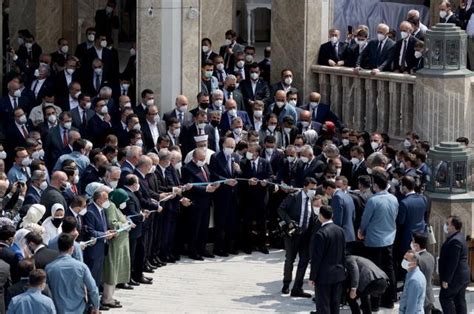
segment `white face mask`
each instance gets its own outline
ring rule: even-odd
[[[42,181],[39,187],[43,192],[48,186],[48,183],[46,181]]]
[[[69,50],[69,47],[66,45],[61,47],[61,52],[65,54],[67,54]]]
[[[357,165],[359,163],[359,159],[354,157],[352,158],[350,159],[352,160],[350,160],[353,165]]]
[[[21,91],[18,89],[14,91],[13,96],[16,97],[21,97]]]
[[[203,167],[205,165],[205,161],[200,161],[199,159],[196,163],[197,166],[199,167]]]
[[[444,19],[447,15],[447,12],[443,10],[442,9],[439,13],[440,18]]]
[[[91,108],[92,103],[90,102],[88,102],[86,103],[84,108],[87,110]]]
[[[294,162],[296,158],[292,156],[288,156],[287,159],[290,163]]]
[[[246,152],[246,159],[251,160],[253,160],[253,153],[249,152]]]
[[[306,194],[309,198],[313,198],[315,195],[316,191],[313,189],[311,189],[307,191]]]
[[[39,71],[39,69],[35,69],[34,74],[35,77],[38,78],[40,74]]]
[[[75,69],[69,68],[67,68],[66,71],[69,75],[73,75],[73,74],[75,71]]]
[[[337,43],[339,39],[338,38],[337,36],[332,36],[330,39],[330,41],[333,45]]]
[[[216,66],[217,70],[221,71],[224,70],[224,64],[222,63],[218,63]]]
[[[288,86],[292,84],[292,77],[288,77],[284,79],[285,84]]]
[[[225,45],[228,46],[232,44],[232,40],[230,39],[225,39]]]
[[[285,102],[279,101],[278,102],[277,100],[276,105],[278,108],[282,108],[285,104]]]
[[[110,180],[109,185],[112,189],[116,189],[117,185],[118,185],[118,181],[111,181]]]
[[[366,40],[359,40],[358,43],[359,47],[363,47],[366,43]]]
[[[178,107],[178,111],[182,112],[186,112],[188,110],[188,106],[186,105]]]
[[[406,39],[409,35],[409,33],[404,31],[401,31],[401,37],[402,39]]]
[[[0,151],[0,159],[6,159],[7,155],[5,151]]]
[[[109,208],[110,206],[110,201],[108,200],[106,201],[102,204],[102,208],[105,209]]]
[[[107,46],[107,41],[106,40],[102,40],[100,43],[100,45],[102,48],[106,48]]]
[[[313,212],[315,215],[319,215],[320,211],[320,207],[317,206],[313,206]]]
[[[350,143],[349,139],[342,139],[342,142],[343,146],[348,146]]]
[[[408,270],[410,267],[410,262],[408,260],[404,259],[403,259],[401,263],[401,267],[406,270]]]
[[[420,51],[415,51],[414,54],[415,58],[419,59],[420,58],[422,57],[423,53]]]
[[[250,75],[251,79],[255,81],[259,78],[259,74],[255,72],[254,72],[250,73]]]
[[[22,115],[18,120],[18,124],[22,125],[26,124],[27,120],[26,115]]]
[[[43,158],[45,153],[43,149],[41,149],[41,150],[33,152],[32,154],[32,158],[38,160],[42,159]]]
[[[447,223],[446,222],[443,226],[443,230],[445,234],[448,234],[449,232]]]
[[[291,128],[284,128],[284,132],[287,134],[289,134],[291,130]]]
[[[180,170],[182,166],[182,162],[179,162],[175,164],[174,167],[175,169],[179,171]]]
[[[31,163],[32,162],[30,158],[28,157],[27,157],[22,160],[22,164],[24,167],[28,167]]]
[[[106,114],[108,113],[108,107],[107,106],[103,106],[101,109],[101,113],[105,115]]]
[[[74,177],[74,181],[73,179],[74,184],[77,184],[78,183],[80,178],[79,179],[79,175],[75,175]]]
[[[258,111],[254,111],[254,117],[257,118],[261,118],[263,115],[263,111],[261,110],[256,110]]]
[[[125,209],[127,204],[126,203],[125,201],[123,204],[122,202],[119,206],[119,209],[123,210],[124,209]]]
[[[29,50],[32,48],[33,44],[31,43],[25,43],[25,47]]]
[[[232,148],[224,147],[223,150],[224,155],[228,156],[232,155],[232,154],[234,151],[234,149]]]
[[[399,181],[397,179],[393,178],[392,177],[391,184],[392,186],[396,186],[395,187],[399,185]]]
[[[317,107],[319,103],[317,102],[310,102],[310,106],[312,110],[313,109]]]
[[[413,242],[411,242],[410,245],[411,250],[416,251],[417,251],[415,246]]]
[[[233,130],[235,134],[240,135],[242,132],[242,128],[234,128],[234,130]]]
[[[154,105],[154,99],[149,99],[146,103],[147,107],[148,106]]]
[[[202,50],[205,54],[206,53],[209,51],[209,46],[205,45],[202,46]]]
[[[135,56],[136,54],[136,49],[135,48],[131,48],[130,50],[130,54],[131,56]]]
[[[367,168],[367,172],[369,175],[373,173],[373,170],[371,168]]]
[[[270,132],[274,132],[276,128],[276,125],[268,125],[268,127],[267,127]]]
[[[237,62],[236,65],[238,68],[243,68],[245,64],[246,63],[242,60],[241,60]]]
[[[63,126],[64,128],[68,130],[71,129],[72,125],[72,122],[65,122]]]
[[[141,129],[141,127],[139,123],[136,124],[131,128],[138,131],[142,130]]]
[[[404,147],[407,148],[411,147],[411,144],[409,140],[405,139],[403,143]]]
[[[273,154],[274,150],[273,148],[267,148],[266,151],[267,155],[271,156]]]
[[[180,135],[181,129],[179,128],[175,129],[174,129],[172,133],[175,137],[178,137]]]
[[[143,142],[140,138],[140,140],[137,140],[135,144],[135,146],[142,147],[143,146]]]
[[[93,33],[89,34],[88,33],[87,38],[89,42],[93,42],[95,39],[95,34],[91,34]]]
[[[374,151],[379,148],[379,144],[376,142],[371,142],[371,146]]]
[[[291,100],[288,102],[291,106],[296,107],[297,101],[295,100]]]
[[[383,41],[386,37],[384,34],[378,33],[377,34],[377,40],[379,41]]]
[[[247,63],[249,63],[253,62],[253,56],[249,54],[245,56],[245,59]]]
[[[228,111],[229,115],[233,117],[236,117],[237,115],[237,111],[236,109],[232,109]]]
[[[84,216],[87,212],[87,208],[83,208],[78,214],[81,216]]]
[[[102,68],[97,68],[95,69],[94,70],[95,74],[97,75],[101,75],[102,73]]]
[[[301,162],[306,163],[304,164],[308,163],[309,159],[306,157],[303,156],[300,158]]]
[[[309,122],[305,121],[301,121],[301,124],[303,128],[307,128],[309,126]]]

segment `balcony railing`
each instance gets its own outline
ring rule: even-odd
[[[376,131],[386,133],[395,138],[404,138],[406,131],[413,131],[415,93],[414,86],[416,77],[412,75],[387,72],[381,72],[373,76],[370,71],[362,70],[357,73],[351,68],[313,65],[312,70],[317,77],[317,87],[321,94],[321,102],[330,104],[332,109],[345,123],[350,129],[363,130],[370,132]]]

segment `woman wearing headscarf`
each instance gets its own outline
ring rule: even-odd
[[[32,255],[29,251],[26,244],[25,238],[27,234],[31,232],[30,230],[24,229],[20,229],[15,233],[13,245],[12,244],[11,249],[14,251],[18,258],[18,260],[23,260],[24,258],[28,258]]]
[[[116,285],[124,285],[130,281],[130,261],[129,238],[128,231],[117,233],[117,236],[109,240],[109,244],[108,253],[104,261],[103,280],[103,291],[102,304],[112,308],[118,308],[122,307],[118,301],[113,298]],[[105,209],[105,213],[109,230],[117,230],[130,225],[126,217],[120,210],[124,209],[129,198],[126,192],[122,189],[117,189],[109,193],[110,206]]]
[[[45,219],[42,225],[44,227],[43,242],[47,244],[52,239],[59,235],[62,231],[61,225],[64,218],[65,212],[63,205],[59,203],[55,203],[51,208],[51,216]]]
[[[19,226],[22,228],[31,223],[36,224],[40,221],[44,214],[45,214],[46,210],[45,206],[40,204],[34,204],[29,207],[29,208],[26,214],[23,218],[22,221]]]

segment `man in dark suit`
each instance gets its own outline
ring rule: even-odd
[[[237,110],[245,110],[244,98],[243,97],[241,90],[237,88],[237,80],[236,76],[232,74],[228,74],[225,79],[224,81],[224,85],[222,90],[223,94],[223,103],[225,103],[229,100],[232,99],[236,102],[237,106]]]
[[[51,77],[51,71],[52,71],[50,67],[46,65],[40,65],[36,72],[36,69],[35,74],[36,79],[33,80],[30,85],[30,89],[34,95],[34,106],[41,104],[42,100],[45,95],[49,95],[54,89],[54,81]]]
[[[264,81],[268,84],[270,84],[270,80],[271,60],[271,48],[272,47],[268,46],[264,48],[264,59],[258,63],[258,65],[261,71],[261,76]]]
[[[40,170],[35,170],[31,175],[31,179],[23,204],[26,205],[32,204],[36,204],[40,203],[41,193],[42,195],[43,190],[45,190],[47,186],[46,175],[44,171]]]
[[[316,170],[322,167],[324,164],[322,161],[315,159],[312,147],[308,145],[304,145],[301,150],[300,155],[300,163],[298,163],[295,173],[295,187],[303,187],[304,181],[306,177],[311,177],[317,180],[322,176],[322,173],[316,173]]]
[[[95,146],[99,147],[103,147],[105,142],[106,137],[112,132],[111,118],[108,113],[108,109],[106,105],[104,100],[100,99],[95,99],[95,104],[93,105],[95,114],[88,122],[87,134],[89,135],[89,139],[93,142]]]
[[[181,124],[182,129],[183,128],[193,122],[193,116],[188,110],[188,100],[186,96],[182,95],[178,95],[176,98],[175,103],[176,108],[170,111],[163,114],[163,119],[167,124],[171,118],[177,118]]]
[[[208,38],[203,38],[201,41],[201,50],[202,48],[201,57],[201,65],[204,65],[207,60],[213,62],[215,57],[219,55],[213,51],[212,48],[212,41]]]
[[[131,221],[135,224],[135,228],[131,228],[129,235],[130,252],[131,262],[131,278],[129,283],[132,285],[147,284],[151,284],[153,280],[149,280],[143,276],[144,256],[144,249],[142,235],[142,229],[145,213],[142,214],[140,202],[135,193],[139,190],[139,184],[137,176],[133,174],[128,174],[124,179],[124,188],[129,198],[127,202],[127,205],[122,211],[125,215],[130,216]]]
[[[270,163],[265,159],[260,157],[261,153],[261,148],[258,144],[250,143],[246,154],[246,158],[242,159],[240,163],[243,178],[249,179],[248,184],[241,184],[248,201],[245,207],[245,211],[243,214],[243,225],[245,241],[244,248],[244,252],[248,254],[252,253],[253,221],[256,221],[256,228],[257,236],[255,245],[260,252],[264,254],[269,254],[265,244],[266,236],[266,221],[267,217],[266,208],[266,204],[269,188],[268,183],[273,181],[271,176],[273,175]],[[274,191],[274,185],[269,190]]]
[[[183,194],[192,201],[190,208],[190,230],[188,244],[188,251],[190,259],[199,260],[203,260],[203,255],[209,255],[206,249],[208,228],[209,224],[210,214],[211,195],[219,188],[219,184],[215,185],[209,184],[210,185],[194,186]],[[210,173],[205,163],[206,151],[204,148],[196,148],[193,153],[193,159],[182,168],[182,173],[183,183],[201,183],[210,182]]]
[[[332,207],[323,204],[320,209],[319,219],[321,226],[319,230],[313,234],[311,241],[310,248],[311,269],[310,276],[310,283],[315,289],[315,297],[317,313],[339,313],[339,306],[343,290],[343,283],[346,277],[345,270],[345,241],[344,230],[332,222]]]
[[[309,103],[302,106],[301,105],[301,109],[311,111],[311,117],[312,121],[319,122],[317,123],[323,124],[327,121],[333,122],[339,130],[342,126],[342,123],[338,117],[332,112],[330,106],[322,103],[320,103],[321,97],[320,93],[316,92],[311,92],[309,96]]]
[[[416,67],[417,63],[417,59],[415,57],[415,45],[418,40],[412,35],[413,31],[412,25],[409,22],[405,21],[400,24],[400,31],[402,38],[396,42],[395,49],[393,66],[394,72],[405,73],[410,73],[412,69]]]
[[[93,47],[95,39],[96,33],[95,29],[94,27],[90,27],[86,29],[85,38],[87,39],[83,42],[77,45],[75,53],[75,55],[81,62],[81,64],[85,64],[86,62],[87,51],[88,49]]]
[[[277,83],[273,84],[270,89],[271,95],[272,100],[275,95],[277,91],[282,90],[286,93],[292,89],[297,90],[292,84],[293,82],[293,74],[291,70],[287,68],[286,68],[281,71],[281,80]]]
[[[11,245],[13,245],[14,238],[16,231],[15,227],[12,225],[3,225],[0,229],[0,260],[6,262],[10,266],[10,270],[11,280],[13,284],[19,281],[20,277],[18,268],[19,256],[11,249]],[[5,267],[1,267],[4,268],[5,271]]]
[[[59,157],[63,154],[64,149],[69,145],[69,131],[72,126],[72,118],[70,113],[64,110],[59,116],[59,124],[55,127],[50,130],[45,140],[44,145],[44,149],[46,153],[45,160],[47,167],[51,170]]]
[[[239,88],[241,91],[243,96],[245,109],[249,115],[252,111],[254,102],[257,100],[261,100],[266,104],[268,104],[270,100],[270,91],[267,83],[260,78],[260,71],[259,67],[257,63],[254,63],[249,66],[249,78],[241,82]]]
[[[10,157],[14,155],[15,147],[21,146],[22,147],[26,147],[26,142],[29,137],[29,133],[32,131],[31,122],[27,118],[23,109],[17,106],[13,113],[13,119],[7,123],[5,132],[4,133],[8,141],[4,142],[4,147]]]
[[[82,137],[88,138],[87,134],[88,122],[95,114],[94,110],[91,109],[91,96],[86,93],[81,93],[78,98],[79,106],[78,106],[70,111],[72,118],[72,126],[80,132]]]
[[[108,199],[108,194],[110,189],[104,187],[100,187],[93,193],[92,201],[87,208],[87,212],[84,216],[84,230],[88,239],[101,237],[105,236],[105,238],[98,239],[93,246],[88,246],[84,251],[84,262],[89,268],[98,288],[102,283],[101,279],[104,261],[107,248],[107,241],[113,238],[116,234],[116,230],[108,230],[105,214],[104,210],[110,206],[110,202]]]
[[[40,203],[46,207],[45,213],[43,217],[43,220],[51,215],[51,207],[57,203],[61,204],[64,208],[68,208],[67,203],[62,193],[65,189],[68,179],[67,174],[61,171],[57,171],[52,174],[50,183],[48,187],[44,191],[41,196]]]
[[[366,48],[368,40],[368,34],[367,30],[363,29],[359,29],[356,34],[356,40],[350,43],[350,45],[346,48],[342,57],[343,57],[344,67],[355,67],[360,54]],[[361,68],[365,68],[367,63],[366,60],[361,60]]]
[[[395,50],[395,42],[387,36],[389,30],[389,26],[385,24],[379,24],[377,28],[377,39],[372,40],[368,43],[366,48],[362,52],[359,56],[359,58],[357,61],[355,70],[357,71],[360,70],[362,64],[362,60],[367,60],[368,64],[366,69],[371,70],[371,73],[375,75],[376,74],[381,71],[391,71]]]
[[[311,298],[310,294],[304,292],[303,287],[304,276],[309,262],[309,247],[311,236],[315,222],[315,214],[311,207],[311,199],[314,195],[317,182],[314,178],[309,177],[305,179],[302,191],[287,196],[278,208],[278,215],[286,224],[289,230],[295,227],[300,229],[291,234],[289,232],[285,237],[284,241],[286,254],[285,253],[284,275],[282,293],[289,294],[289,289],[292,279],[293,267],[297,254],[299,258],[298,266],[295,279],[291,293],[291,297],[300,297]]]
[[[69,85],[73,82],[78,80],[79,74],[77,70],[77,57],[69,57],[66,61],[64,70],[61,71],[55,75],[54,80],[54,86],[55,96],[64,97],[68,96],[69,90]]]
[[[96,11],[95,17],[95,21],[96,29],[98,34],[104,34],[108,38],[112,38],[112,31],[119,29],[119,18],[114,11],[116,7],[116,0],[108,0],[105,9],[100,9]]]
[[[343,42],[340,42],[340,31],[337,29],[330,29],[329,32],[329,41],[321,45],[319,50],[318,59],[318,64],[326,66],[340,66],[344,65],[343,57],[344,53],[347,48],[347,43]]]
[[[461,231],[462,227],[462,222],[459,216],[450,216],[444,226],[444,230],[447,234],[447,238],[441,248],[438,265],[441,284],[441,289],[439,299],[444,313],[467,313],[466,301],[465,294],[467,285],[470,280],[469,270],[467,261],[468,259],[468,249],[466,243],[466,238]]]
[[[214,193],[215,217],[215,233],[216,237],[214,250],[214,254],[221,256],[228,256],[228,252],[235,251],[234,244],[237,225],[237,205],[236,207],[237,186],[238,182],[234,179],[241,174],[239,163],[240,157],[234,153],[236,143],[233,138],[226,138],[223,143],[223,149],[218,153],[211,156],[209,168],[211,176],[211,181],[228,180]]]
[[[214,151],[216,146],[215,139],[215,131],[213,127],[207,123],[207,114],[203,111],[199,111],[195,117],[194,122],[186,127],[180,132],[179,141],[180,141],[183,154],[184,157],[192,150],[196,147],[196,143],[194,140],[195,136],[208,135],[208,148]]]
[[[80,185],[81,183],[80,190],[84,192],[88,184],[94,182],[102,182],[102,178],[105,173],[105,170],[108,165],[108,161],[105,155],[101,153],[97,153],[94,157],[90,164],[86,167],[80,178]]]
[[[42,53],[42,48],[36,43],[35,38],[30,32],[27,32],[24,37],[24,44],[20,46],[17,52],[18,58],[29,68],[35,69],[38,65],[40,56]]]
[[[78,100],[78,98],[81,93],[82,88],[80,83],[76,81],[73,81],[69,84],[68,89],[68,94],[64,96],[60,96],[55,98],[55,105],[61,108],[62,111],[69,111],[73,109],[79,105]]]
[[[48,248],[43,244],[43,240],[40,234],[36,232],[30,232],[25,236],[26,244],[30,249],[33,253],[33,256],[35,261],[35,265],[37,269],[45,269],[46,265],[53,261],[59,254],[59,252]]]
[[[450,1],[441,1],[439,7],[440,24],[441,23],[450,23],[454,24],[459,27],[463,27],[462,22],[454,13],[453,10],[453,6]]]
[[[349,182],[349,184],[353,190],[357,189],[358,185],[358,178],[363,175],[367,175],[367,165],[366,165],[364,156],[365,152],[362,146],[360,146],[356,145],[351,148],[350,153],[352,166],[351,179]]]
[[[225,34],[226,41],[225,45],[221,46],[219,50],[219,55],[224,58],[224,65],[226,70],[234,67],[235,63],[235,59],[234,54],[239,52],[243,52],[245,47],[237,43],[237,33],[232,30],[228,30]]]
[[[50,54],[51,55],[51,59],[52,67],[55,72],[59,72],[60,71],[65,67],[66,63],[66,62],[71,55],[69,53],[69,48],[67,39],[63,38],[61,38],[57,40],[58,49]]]
[[[250,129],[252,124],[248,115],[247,112],[243,111],[237,110],[237,105],[234,99],[228,99],[225,104],[225,110],[222,114],[220,123],[219,128],[223,134],[224,134],[231,129],[232,122],[235,117],[240,117],[243,123],[244,129]]]
[[[148,105],[145,111],[145,121],[141,121],[141,128],[144,147],[144,151],[149,151],[153,149],[156,145],[160,136],[165,136],[166,132],[165,122],[160,120],[158,112],[158,109],[156,105]]]
[[[112,82],[110,79],[109,72],[105,71],[105,65],[103,60],[96,58],[91,61],[90,70],[83,69],[87,72],[84,73],[81,80],[81,84],[84,90],[85,91],[92,95],[99,95],[100,89],[104,86],[111,86]],[[104,48],[103,53],[109,50]],[[88,51],[93,51],[94,49],[93,47]]]
[[[155,104],[154,103],[154,93],[152,90],[148,89],[144,89],[141,93],[141,98],[140,103],[139,103],[133,108],[134,112],[138,117],[141,122],[145,122],[145,111],[147,106]]]
[[[18,107],[23,108],[25,112],[29,112],[31,108],[29,107],[28,99],[22,96],[20,89],[20,85],[18,80],[14,79],[7,83],[8,94],[2,97],[0,101],[0,120],[2,124],[2,130],[6,128],[7,123],[11,121],[13,114],[14,109]]]

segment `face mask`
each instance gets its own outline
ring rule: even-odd
[[[182,162],[179,162],[175,164],[174,167],[175,169],[179,171],[180,170],[182,166]]]
[[[140,189],[140,185],[141,184],[137,183],[133,186],[133,192],[138,192]]]
[[[276,104],[278,108],[282,108],[285,104],[285,102],[277,101]]]
[[[241,60],[237,62],[236,65],[238,68],[243,68],[245,64],[246,63],[242,60]]]
[[[156,170],[156,165],[153,165],[150,170],[149,173],[150,174],[155,172]]]
[[[251,79],[255,81],[256,80],[259,78],[259,74],[255,72],[254,72],[250,73],[250,75]]]
[[[291,128],[284,128],[284,132],[287,134],[289,134],[291,130]]]
[[[232,44],[232,40],[230,39],[225,39],[225,45],[228,46]]]
[[[6,159],[7,155],[5,151],[0,151],[0,159]]]
[[[20,46],[24,44],[24,39],[20,37],[18,37],[17,40],[18,45],[20,45]]]
[[[42,181],[39,187],[43,192],[46,188],[47,190],[48,185],[49,184],[45,181]]]
[[[111,181],[110,180],[109,185],[112,189],[116,189],[117,185],[118,185],[118,181]]]
[[[132,127],[132,129],[140,131],[141,129],[140,123],[139,125],[138,123],[136,124]]]
[[[247,63],[249,63],[253,62],[253,56],[249,54],[245,56],[245,59]]]
[[[135,56],[136,54],[136,49],[135,48],[131,48],[130,50],[130,54],[131,56]]]
[[[302,156],[300,159],[304,164],[308,163],[309,159],[306,157]]]
[[[224,64],[222,63],[218,63],[216,66],[217,70],[221,71],[224,70]]]
[[[154,105],[154,99],[149,99],[148,101],[147,99],[146,105],[149,106]]]
[[[35,69],[34,74],[34,75],[37,79],[39,76],[39,69]]]
[[[285,84],[288,86],[292,84],[292,77],[288,77],[284,79]]]
[[[410,262],[405,259],[403,259],[401,263],[401,267],[406,270],[408,270],[410,266],[409,267],[410,263]]]
[[[222,107],[223,101],[221,100],[215,100],[217,101],[213,101],[215,102],[213,103],[215,107],[217,107],[219,109],[223,108]]]
[[[84,109],[88,110],[89,109],[90,109],[92,104],[90,103],[92,102],[87,102],[84,107]]]
[[[423,53],[420,51],[415,51],[414,54],[415,58],[419,59],[420,58],[422,57]]]
[[[199,129],[204,129],[206,127],[206,123],[199,123],[198,126]]]
[[[200,161],[199,159],[196,163],[197,166],[199,167],[203,167],[205,165],[205,161]]]
[[[236,117],[237,115],[237,111],[236,109],[232,109],[228,111],[229,115],[233,117]]]
[[[102,40],[100,43],[100,45],[102,48],[106,48],[107,46],[107,41],[106,40]]]
[[[81,95],[81,91],[79,91],[75,93],[74,96],[75,99],[79,99],[77,98]]]
[[[82,210],[78,213],[80,216],[84,216],[87,212],[87,208],[85,208],[81,209]]]
[[[74,177],[74,181],[73,179],[74,184],[77,184],[78,183],[80,178],[79,179],[79,175],[75,175]]]
[[[448,234],[449,232],[447,223],[446,222],[443,226],[443,230],[445,234]]]
[[[233,130],[235,134],[240,135],[242,132],[242,128],[234,128],[234,130]]]
[[[107,6],[106,9],[105,8],[107,14],[111,14],[113,12],[113,8],[109,6]]]
[[[404,169],[405,169],[405,165],[404,162],[400,162],[399,167],[399,168]]]
[[[369,175],[373,173],[373,170],[371,168],[367,168],[367,172]]]
[[[358,43],[359,47],[361,47],[365,45],[366,44],[366,40],[359,40]]]
[[[51,221],[53,225],[57,228],[59,228],[59,227],[61,224],[63,220],[63,217],[57,218],[59,217],[55,217],[54,219],[53,217]]]
[[[440,18],[444,19],[447,15],[447,12],[443,10],[439,12],[439,14]]]
[[[313,207],[313,212],[315,215],[319,215],[320,211],[320,207],[314,206]]]
[[[309,198],[313,198],[315,195],[315,193],[316,191],[312,189],[311,189],[307,191],[306,194]]]
[[[91,34],[93,33],[87,35],[87,37],[88,41],[93,42],[95,39],[95,34]]]
[[[206,53],[209,51],[209,46],[205,45],[203,47],[202,45],[202,50],[205,54]]]
[[[175,129],[174,129],[172,133],[175,137],[178,137],[180,134],[181,129],[179,128]]]
[[[294,162],[296,158],[292,156],[288,156],[287,159],[290,163]]]
[[[417,251],[414,243],[412,242],[411,241],[410,246],[411,250],[416,251]]]
[[[69,47],[66,45],[61,47],[61,52],[65,54],[67,54],[69,50]]]
[[[110,201],[108,200],[106,201],[102,204],[102,208],[105,209],[109,208],[110,206]]]
[[[383,41],[386,37],[384,34],[378,33],[377,34],[377,40],[379,41]]]
[[[297,153],[300,153],[302,149],[302,147],[300,146],[295,146],[295,149]]]
[[[371,146],[374,151],[379,147],[379,144],[376,142],[371,142]]]
[[[337,38],[339,37],[334,36],[330,38],[330,40],[333,45],[337,43],[339,39]]]
[[[66,71],[69,75],[73,75],[73,74],[75,71],[75,69],[67,68]]]
[[[249,152],[246,152],[246,159],[251,160],[253,160],[253,153]]]
[[[130,102],[128,102],[124,104],[123,108],[132,108],[132,106]]]
[[[128,90],[130,85],[131,84],[125,83],[121,84],[121,85],[123,89]]]
[[[31,163],[32,162],[30,158],[28,157],[24,158],[22,161],[22,165],[26,167],[28,167]]]
[[[105,115],[106,114],[108,113],[108,107],[107,106],[103,106],[101,109],[101,113]]]
[[[142,147],[143,146],[143,142],[141,139],[137,141],[136,142],[135,146]]]
[[[209,78],[211,78],[213,74],[213,71],[205,71],[204,73],[204,77]]]
[[[101,75],[102,73],[102,68],[95,68],[94,71],[96,75]]]
[[[182,106],[181,106],[177,108],[178,110],[178,111],[182,112],[186,112],[188,108],[188,106],[186,105]]]
[[[18,124],[22,125],[26,124],[27,120],[26,116],[24,115],[22,115],[18,120]]]
[[[341,172],[342,169],[340,168],[336,168],[336,176],[340,176]]]
[[[228,156],[232,155],[232,154],[234,151],[234,149],[232,148],[224,147],[223,149],[224,155]]]
[[[405,148],[409,148],[411,145],[410,141],[406,139],[405,139],[403,143],[403,144]]]
[[[25,43],[25,47],[29,50],[31,49],[33,44],[31,43]]]
[[[291,100],[288,102],[291,106],[296,107],[297,101],[295,100]]]
[[[276,125],[268,125],[268,127],[267,127],[269,131],[273,133],[275,131],[276,127]]]
[[[41,150],[33,152],[32,154],[32,158],[38,160],[42,159],[43,158],[45,153],[44,154],[44,150],[41,149]]]
[[[301,124],[303,128],[307,128],[309,126],[309,122],[305,121],[301,121]]]
[[[359,163],[359,159],[354,157],[352,158],[350,159],[352,160],[350,160],[353,165],[357,165]]]
[[[399,183],[398,179],[393,178],[391,181],[391,185],[394,186],[398,186],[399,184]]]
[[[406,39],[409,35],[409,33],[404,31],[401,31],[401,37],[402,39]]]
[[[274,150],[273,148],[267,148],[266,151],[267,155],[271,156],[273,154]]]

